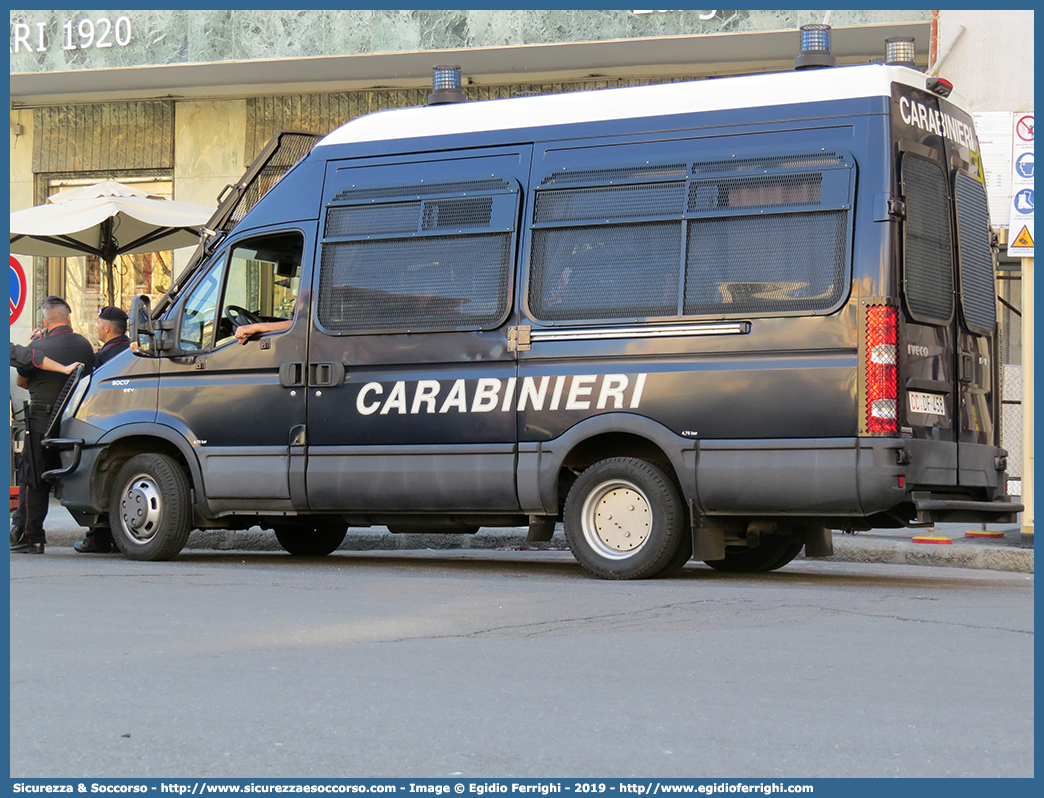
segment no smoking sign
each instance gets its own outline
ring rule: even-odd
[[[1032,143],[1034,140],[1034,115],[1024,115],[1017,120],[1016,127],[1016,136],[1022,141]]]

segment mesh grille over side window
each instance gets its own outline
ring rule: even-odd
[[[991,334],[996,326],[996,306],[993,257],[990,245],[990,232],[985,185],[966,174],[958,173],[955,180],[955,194],[957,213],[958,248],[960,267],[960,288],[962,313],[966,325],[970,330],[984,334]]]
[[[927,160],[907,153],[902,158],[902,182],[906,206],[904,276],[905,299],[912,318],[925,323],[947,324],[952,316],[954,299],[953,254],[949,194],[946,179],[941,167]]]
[[[496,178],[482,181],[353,189],[338,193],[327,213],[320,267],[318,323],[330,333],[464,331],[496,328],[508,314],[519,190],[511,183]]]
[[[614,318],[676,315],[678,311],[679,280],[682,233],[680,222],[538,230],[534,232],[530,292],[530,305],[540,318],[549,320]]]
[[[846,213],[838,211],[767,216],[719,217],[690,223],[686,270],[685,313],[693,315],[712,313],[749,313],[809,311],[831,308],[840,298],[845,275]]]
[[[511,243],[509,234],[472,236],[436,237],[331,243],[324,246],[321,263],[320,299],[318,307],[320,323],[330,332],[472,330],[495,326],[506,312]]]
[[[847,296],[851,207],[856,166],[850,156],[825,152],[816,156],[772,156],[696,162],[682,174],[676,163],[658,167],[654,161],[633,169],[593,169],[573,174],[572,181],[591,180],[591,185],[566,186],[561,172],[552,173],[536,190],[527,304],[535,319],[549,322],[628,321],[651,318],[821,312],[835,308]],[[614,185],[595,183],[611,175]]]

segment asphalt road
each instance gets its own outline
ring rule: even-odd
[[[1033,776],[1033,575],[979,570],[800,561],[773,575],[722,575],[694,562],[676,579],[613,583],[586,577],[567,552],[353,552],[302,561],[273,553],[186,553],[170,563],[142,563],[51,548],[44,557],[11,557],[11,777],[660,777]]]

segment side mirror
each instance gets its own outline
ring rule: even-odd
[[[154,357],[158,355],[158,350],[156,332],[151,315],[151,302],[149,297],[144,295],[133,298],[128,323],[128,332],[131,343],[130,348],[136,355],[146,357]]]

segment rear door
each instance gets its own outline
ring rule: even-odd
[[[991,486],[997,481],[992,451],[981,447],[999,445],[999,435],[996,422],[1000,398],[997,364],[993,355],[996,351],[996,321],[995,267],[985,186],[981,178],[966,171],[961,161],[956,160],[954,172],[958,268],[957,295],[958,390],[960,398],[958,420],[958,483],[968,487]]]
[[[931,475],[935,485],[987,486],[995,480],[992,459],[973,447],[996,444],[997,379],[992,355],[996,332],[994,265],[984,179],[972,120],[961,110],[932,94],[897,85],[893,92],[893,124],[900,151],[899,176],[905,216],[902,246],[902,283],[906,324],[899,348],[899,371],[906,390],[900,413],[904,434],[947,443],[937,450],[947,452]]]
[[[316,280],[316,322],[308,349],[308,423],[307,493],[311,509],[366,511],[514,512],[519,508],[514,482],[516,357],[508,344],[522,187],[529,170],[530,148],[405,157],[381,162],[332,161],[327,167],[321,259]]]
[[[901,263],[903,311],[900,318],[897,358],[900,383],[898,415],[901,431],[906,436],[935,442],[931,465],[923,477],[932,484],[951,486],[957,485],[957,412],[960,402],[956,374],[955,311],[955,253],[949,181],[940,154],[918,148],[901,152],[899,164],[902,200],[905,206]]]

